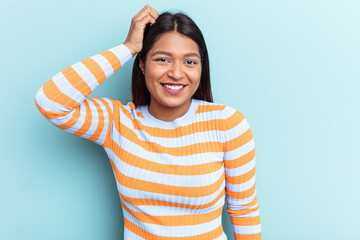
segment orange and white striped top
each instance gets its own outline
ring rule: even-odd
[[[88,97],[92,91],[132,58],[130,50],[122,44],[74,64],[59,72],[43,85],[36,94],[35,103],[40,112],[53,124],[61,129],[101,145],[108,155],[116,181],[124,217],[124,240],[156,239],[167,240],[173,239],[190,240],[227,239],[222,226],[222,211],[226,199],[227,207],[236,240],[261,240],[261,229],[259,208],[255,186],[255,151],[253,135],[246,119],[240,112],[228,106],[194,99],[187,113],[171,122],[162,121],[149,114],[147,106],[135,106],[131,101],[125,106],[119,101],[106,98]]]

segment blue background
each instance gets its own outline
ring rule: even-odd
[[[192,17],[203,32],[209,52],[214,101],[231,106],[242,112],[249,122],[255,139],[257,168],[256,181],[264,240],[345,239],[360,239],[358,217],[360,213],[359,175],[360,59],[360,2],[355,0],[335,0],[209,1],[111,1],[76,1],[72,0],[52,1],[8,1],[2,1],[0,9],[1,46],[0,71],[1,128],[0,197],[0,239],[10,240],[35,239],[123,239],[123,215],[110,163],[101,147],[89,141],[76,137],[53,126],[37,110],[34,100],[37,90],[56,73],[74,63],[123,43],[127,36],[131,19],[146,3],[161,12],[167,10],[183,10]],[[133,59],[89,96],[116,98],[125,103],[131,101],[130,86]],[[223,227],[229,239],[234,239],[230,220],[224,207],[223,214]]]

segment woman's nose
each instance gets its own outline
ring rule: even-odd
[[[173,78],[176,79],[181,79],[183,76],[184,75],[183,70],[181,64],[182,63],[176,63],[172,64],[172,65],[168,71],[168,76]]]

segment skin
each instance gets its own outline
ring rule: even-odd
[[[124,43],[123,44],[129,48],[133,57],[139,52],[140,52],[142,48],[144,31],[146,24],[150,23],[150,26],[156,22],[156,20],[159,16],[159,14],[155,9],[148,5],[147,5],[142,9],[132,18],[130,27],[128,35]]]
[[[197,44],[190,38],[177,32],[167,32],[160,35],[158,39],[147,54],[145,64],[140,60],[139,67],[143,70],[145,78],[146,85],[150,93],[151,98],[148,110],[150,114],[160,120],[169,122],[184,115],[188,110],[191,104],[191,98],[199,86],[201,74],[201,62],[199,49]],[[128,35],[124,43],[129,49],[133,57],[141,51],[144,31],[146,24],[150,23],[150,25],[154,24],[159,16],[159,14],[155,9],[147,5],[137,13],[132,19]],[[186,86],[181,93],[177,95],[173,95],[167,92],[161,84],[166,82],[186,84]],[[152,55],[158,51],[163,51],[168,54],[160,54]],[[190,53],[194,55],[191,56],[185,56]]]
[[[163,33],[154,44],[147,54],[145,64],[140,60],[139,67],[144,71],[146,85],[151,95],[151,100],[148,109],[151,115],[163,121],[169,122],[184,115],[188,110],[191,104],[191,98],[199,87],[201,75],[201,62],[199,48],[196,42],[184,35],[174,31]],[[167,92],[161,83],[181,83],[186,85],[180,94],[174,95]],[[155,53],[161,51],[167,53]]]

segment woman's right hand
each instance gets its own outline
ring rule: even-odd
[[[156,19],[158,18],[159,14],[155,9],[148,5],[147,5],[137,13],[132,19],[130,29],[127,37],[124,43],[123,44],[130,49],[131,53],[133,57],[139,52],[140,52],[142,48],[143,40],[144,30],[147,24],[150,22],[150,26],[155,23]]]

